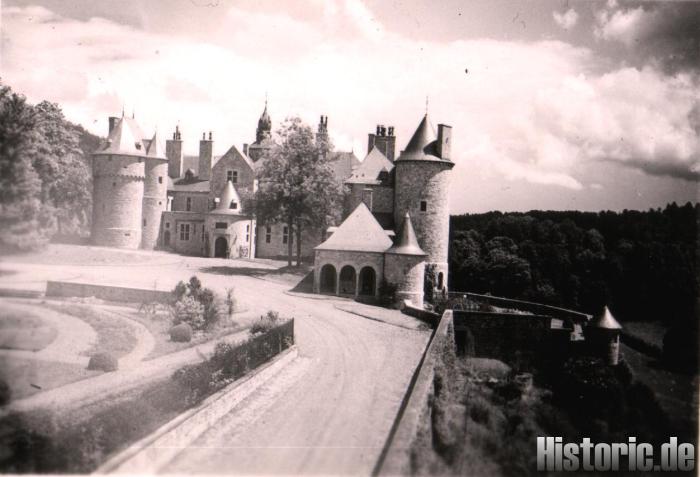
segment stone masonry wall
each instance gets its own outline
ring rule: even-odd
[[[349,196],[348,196],[345,209],[346,216],[350,214],[364,200],[365,194],[365,189],[371,189],[372,193],[372,203],[367,205],[373,213],[392,213],[394,208],[394,190],[392,187],[380,185],[352,184]]]
[[[142,240],[141,247],[145,249],[153,249],[157,244],[160,228],[160,221],[162,212],[166,210],[167,204],[167,182],[168,165],[167,161],[159,159],[147,158],[145,165],[144,195],[142,207]]]
[[[123,287],[86,284],[67,282],[47,281],[46,296],[71,297],[94,297],[105,300],[111,301],[137,303],[158,301],[157,302],[168,303],[172,297],[171,292],[154,290],[129,288]]]
[[[137,249],[141,243],[142,202],[144,193],[145,168],[142,158],[130,156],[110,155],[106,156],[98,155],[93,158],[93,222],[91,240],[96,245]]]
[[[204,213],[209,211],[208,192],[195,192],[175,191],[171,191],[170,194],[173,198],[172,205],[172,211],[179,211],[186,212],[186,201],[189,196],[191,199],[191,208],[190,212]]]
[[[417,306],[422,306],[423,302],[424,273],[425,267],[425,258],[421,256],[393,254],[389,253],[385,255],[385,276],[387,281],[397,285],[396,300],[399,303],[407,299]]]
[[[268,228],[264,225],[258,225],[257,229],[256,246],[256,256],[262,258],[273,258],[286,257],[288,252],[288,245],[283,242],[283,230],[284,224],[276,223],[271,225],[270,243],[268,243],[266,237]],[[322,242],[320,231],[306,229],[302,231],[302,257],[312,257],[314,254],[314,248]],[[296,236],[293,237],[293,253],[296,257]]]
[[[368,266],[374,269],[375,273],[375,284],[377,289],[383,277],[384,265],[384,254],[379,252],[359,252],[345,251],[317,250],[315,254],[314,269],[314,293],[320,293],[320,284],[321,270],[324,265],[329,264],[334,266],[336,273],[336,289],[338,289],[340,273],[343,267],[350,265],[355,269],[356,283],[356,290],[359,291],[359,276],[360,272],[364,267]]]

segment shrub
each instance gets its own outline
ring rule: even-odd
[[[204,312],[204,306],[192,297],[190,296],[185,296],[176,303],[174,309],[174,324],[186,323],[194,329],[200,329],[205,325]]]
[[[184,322],[172,327],[169,331],[171,341],[176,342],[187,342],[191,341],[192,337],[192,327],[188,324]]]
[[[279,313],[275,311],[268,311],[265,316],[261,316],[259,321],[255,322],[250,329],[250,334],[254,335],[260,333],[265,333],[275,327],[279,319]]]
[[[175,287],[172,292],[171,292],[176,302],[180,300],[186,295],[187,295],[189,291],[186,283],[182,281],[180,281]]]
[[[7,404],[11,401],[11,389],[7,383],[4,380],[0,379],[0,406],[3,406]]]
[[[106,372],[116,371],[118,368],[118,362],[117,358],[110,353],[106,352],[99,352],[92,355],[90,358],[87,369],[90,370],[100,370]]]
[[[380,283],[378,291],[379,293],[379,301],[381,306],[387,307],[391,306],[395,303],[396,299],[396,292],[398,288],[396,284],[388,282],[384,277]]]

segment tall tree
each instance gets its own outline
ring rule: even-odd
[[[328,160],[332,145],[325,135],[321,135],[317,138],[312,129],[298,117],[285,119],[277,133],[276,143],[267,155],[263,157],[263,164],[259,177],[259,187],[253,202],[253,207],[259,221],[264,224],[279,222],[286,224],[289,232],[288,249],[288,265],[292,266],[293,250],[292,237],[296,234],[297,244],[297,265],[301,264],[301,239],[304,231],[322,230],[337,216],[341,206],[342,190],[332,171]]]

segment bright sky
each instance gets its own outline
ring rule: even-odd
[[[187,153],[196,154],[202,131],[214,131],[215,154],[252,140],[267,91],[274,128],[285,116],[298,115],[315,127],[321,114],[329,116],[329,130],[338,150],[353,149],[361,160],[366,153],[366,137],[379,123],[396,126],[397,148],[403,149],[425,111],[427,95],[432,122],[453,125],[455,166],[450,207],[453,213],[542,209],[618,210],[662,207],[669,201],[699,201],[700,157],[700,3],[598,1],[402,0],[239,0],[71,0],[2,1],[2,81],[35,102],[45,99],[59,103],[69,119],[104,137],[108,116],[133,111],[144,130],[169,135],[179,123]]]

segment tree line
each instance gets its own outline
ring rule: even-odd
[[[90,156],[100,143],[100,138],[89,133],[85,129],[66,120],[58,104],[43,101],[35,105],[29,104],[25,97],[12,91],[10,87],[0,84],[0,251],[28,250],[45,244],[53,235],[86,235],[90,227],[92,182]]]
[[[698,281],[698,220],[700,216],[700,205],[671,203],[664,208],[645,211],[626,210],[622,212],[534,211],[523,213],[503,213],[467,214],[451,217],[450,284],[452,290],[470,291],[535,301],[597,314],[607,304],[620,320],[661,321],[670,326],[688,326],[690,330],[697,329]]]

